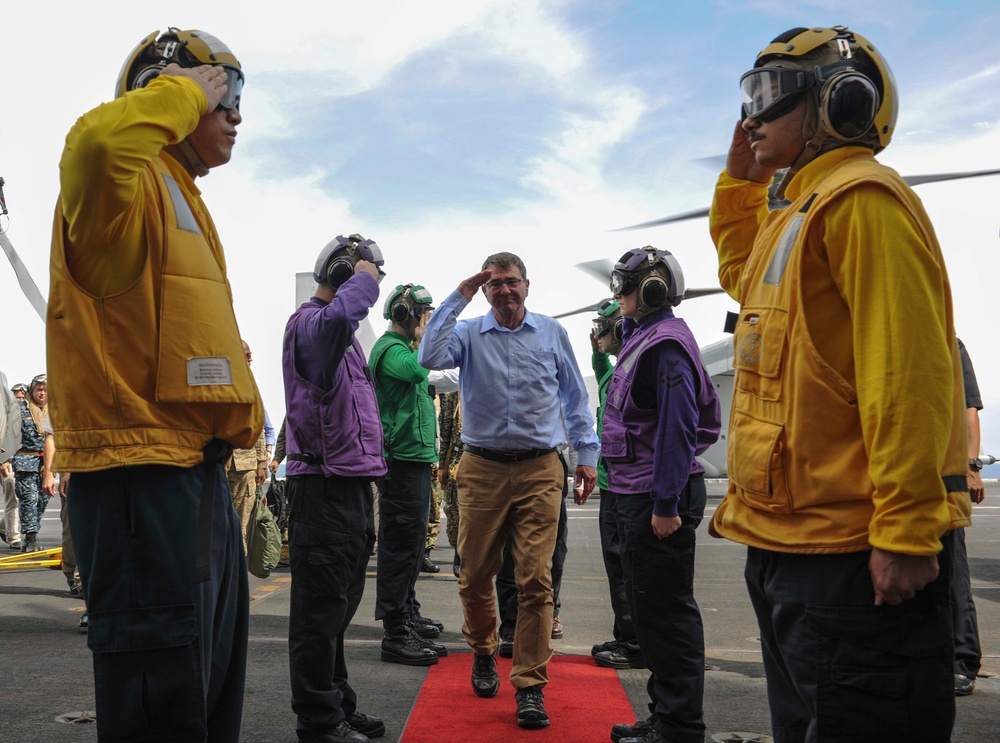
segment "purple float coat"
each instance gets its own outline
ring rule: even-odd
[[[701,362],[698,346],[686,323],[667,310],[661,310],[644,317],[639,324],[626,320],[628,333],[609,385],[605,406],[601,440],[601,454],[607,463],[609,490],[622,494],[651,493],[655,500],[654,513],[660,516],[676,516],[679,495],[691,474],[705,471],[695,458],[717,440],[720,432],[721,408],[713,383]]]
[[[377,401],[363,350],[355,337],[356,330],[378,298],[378,283],[367,273],[353,276],[338,289],[335,298],[328,303],[314,296],[295,311],[286,325],[282,359],[286,406],[287,475],[292,476],[315,474],[330,476],[376,478],[386,473],[383,455],[383,437]]]

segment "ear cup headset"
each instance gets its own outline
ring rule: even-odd
[[[359,234],[353,234],[347,237],[338,236],[324,247],[317,258],[312,278],[318,283],[324,283],[335,289],[347,281],[354,273],[356,265],[361,259],[377,265],[380,281],[385,275],[381,268],[384,264],[382,253],[375,241],[366,239]]]
[[[430,292],[422,286],[411,284],[397,285],[393,292],[388,298],[384,306],[383,314],[384,318],[400,325],[405,325],[411,320],[419,320],[423,313],[431,309],[432,298]]]
[[[227,90],[217,107],[226,111],[239,109],[244,79],[240,63],[228,46],[213,35],[199,30],[181,30],[171,26],[162,35],[157,31],[148,34],[132,51],[123,64],[116,81],[115,96],[120,97],[130,91],[145,87],[171,63],[176,64],[183,68],[193,68],[206,64],[220,67],[225,71]],[[178,151],[197,176],[205,176],[210,171],[189,141],[185,139],[177,143]]]
[[[774,195],[781,200],[788,184],[801,169],[819,154],[851,142],[870,147],[877,154],[889,144],[894,130],[897,113],[896,83],[889,66],[870,41],[843,26],[792,29],[780,35],[758,54],[754,67],[740,78],[743,117],[769,122],[789,113],[805,95],[808,105],[803,131],[806,145],[785,173]]]
[[[829,136],[842,141],[856,141],[870,132],[877,137],[876,153],[891,141],[897,110],[895,81],[889,66],[868,40],[843,26],[828,28],[798,28],[785,32],[759,53],[753,69],[742,76],[743,116],[769,122],[789,112],[798,101],[800,94],[818,86],[819,116],[821,127]]]
[[[630,250],[619,259],[613,270],[610,287],[613,294],[623,296],[637,292],[637,311],[635,317],[637,319],[653,311],[669,306],[678,306],[683,299],[685,287],[683,273],[677,260],[669,251],[657,249],[651,246]]]

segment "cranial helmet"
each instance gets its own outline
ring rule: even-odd
[[[418,320],[424,312],[432,310],[432,298],[430,293],[424,286],[412,284],[397,285],[384,304],[383,318],[401,325],[405,324],[411,319]]]
[[[162,35],[155,31],[146,36],[127,57],[119,73],[114,96],[119,97],[130,91],[142,88],[159,75],[168,64],[175,63],[184,68],[192,68],[205,64],[221,66],[226,72],[227,91],[218,106],[227,111],[239,108],[244,79],[239,61],[227,46],[216,37],[199,30],[180,30],[170,26]],[[205,176],[210,172],[192,145],[186,139],[178,143],[177,147],[196,175]]]
[[[382,252],[374,240],[366,239],[359,234],[353,234],[347,237],[338,236],[324,247],[317,258],[313,274],[314,280],[318,283],[325,283],[335,290],[353,275],[357,261],[363,260],[373,263],[378,268],[379,282],[385,275],[381,268],[384,264]]]
[[[44,372],[40,374],[35,376],[31,381],[28,388],[28,396],[31,397],[39,386],[47,384],[47,376]]]
[[[601,338],[611,332],[615,346],[620,346],[623,338],[623,319],[618,301],[612,298],[604,301],[597,310],[598,317],[592,320],[592,327],[595,338]]]
[[[669,251],[657,249],[651,246],[631,250],[624,254],[615,265],[612,274],[610,288],[614,295],[625,296],[637,291],[637,309],[634,317],[637,320],[653,311],[669,306],[678,306],[683,299],[685,287],[683,273],[677,260]]]
[[[876,152],[888,145],[894,130],[898,106],[895,80],[887,63],[871,42],[842,25],[829,28],[795,28],[779,36],[758,55],[753,69],[741,76],[744,116],[770,121],[790,111],[797,102],[800,94],[815,88],[819,109],[819,128],[828,136],[843,141],[870,144]]]
[[[887,62],[868,40],[843,26],[828,28],[794,28],[780,35],[758,55],[754,68],[741,77],[743,116],[769,122],[788,113],[797,105],[802,95],[810,96],[802,132],[807,144],[783,177],[775,193],[776,198],[783,199],[785,188],[797,172],[820,153],[852,143],[871,147],[877,153],[889,144],[894,130],[897,113],[896,83]]]
[[[184,68],[191,68],[206,64],[223,66],[227,74],[227,93],[219,105],[226,110],[239,107],[244,78],[239,61],[228,47],[215,36],[199,30],[181,30],[171,27],[160,36],[157,30],[148,35],[138,44],[125,61],[117,79],[115,96],[120,97],[129,91],[144,87],[153,79],[158,76],[167,65],[175,63]]]

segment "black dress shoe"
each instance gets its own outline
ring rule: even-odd
[[[544,701],[542,689],[536,685],[517,690],[515,696],[517,703],[517,726],[528,729],[536,729],[549,726],[550,720],[544,708]]]
[[[650,717],[644,720],[638,720],[633,725],[623,724],[617,724],[612,727],[611,736],[611,740],[616,743],[620,743],[623,739],[636,738],[640,739],[654,730],[653,723],[654,718],[651,714]]]
[[[299,739],[300,743],[370,743],[369,737],[354,729],[345,718],[329,731],[319,732],[299,733]]]
[[[618,647],[613,650],[599,652],[594,658],[597,665],[603,667],[617,669],[641,669],[646,668],[646,663],[638,646],[625,643],[619,643]]]
[[[513,648],[514,640],[512,636],[502,636],[499,641],[497,654],[501,657],[508,658],[512,658],[513,654]]]
[[[975,678],[963,675],[964,674],[955,674],[954,681],[955,696],[967,696],[973,694],[975,687]]]
[[[475,654],[473,660],[472,679],[472,687],[476,695],[483,698],[492,698],[497,694],[499,687],[499,679],[494,655],[488,654]]]
[[[375,738],[382,737],[385,733],[386,728],[383,719],[375,716],[367,715],[356,711],[346,719],[353,729],[370,738]]]

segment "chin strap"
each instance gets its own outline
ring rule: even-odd
[[[829,138],[828,134],[824,131],[821,128],[806,144],[793,164],[788,168],[775,192],[775,199],[783,200],[786,188],[796,174],[819,154]]]
[[[177,144],[178,149],[187,161],[187,164],[195,175],[203,177],[208,175],[209,170],[204,164],[200,157],[191,144],[186,139]]]

